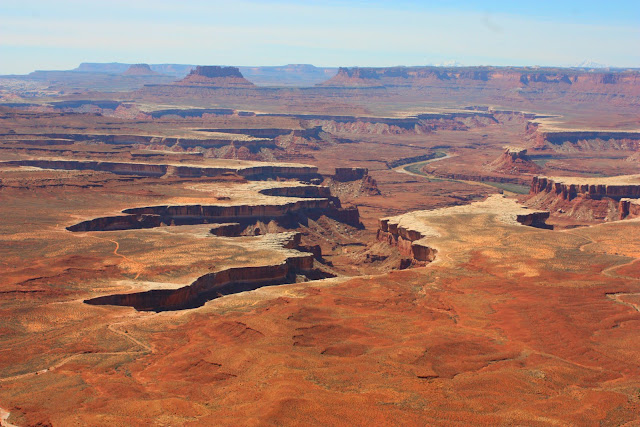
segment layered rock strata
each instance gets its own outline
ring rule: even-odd
[[[118,174],[154,177],[170,176],[185,177],[214,177],[229,173],[233,173],[248,179],[256,179],[270,177],[309,179],[318,178],[317,167],[297,164],[285,164],[247,163],[246,166],[236,166],[214,167],[202,165],[161,164],[118,162],[87,161],[73,160],[17,160],[2,163],[17,166],[29,166],[50,169],[75,170],[88,170],[103,171]]]
[[[421,232],[419,229],[413,229],[409,227],[402,226],[393,218],[379,219],[379,228],[377,232],[377,240],[385,242],[392,246],[396,246],[401,254],[408,257],[415,261],[424,263],[434,261],[438,249],[430,247],[424,239],[433,234]]]
[[[76,133],[68,134],[54,133],[27,135],[21,135],[23,143],[30,144],[30,141],[39,139],[60,140],[83,142],[99,142],[112,145],[128,145],[139,144],[150,145],[179,146],[185,148],[193,147],[214,148],[219,148],[232,144],[236,147],[245,147],[253,151],[257,151],[261,148],[277,148],[276,141],[271,138],[265,138],[253,137],[247,134],[227,133],[219,132],[214,134],[213,133],[205,134],[200,138],[176,137],[170,137],[149,135],[123,134],[92,134]]]
[[[531,206],[553,210],[557,215],[570,217],[577,220],[591,221],[616,220],[636,216],[638,211],[638,202],[640,198],[640,175],[627,175],[623,176],[604,178],[563,177],[534,177],[531,184],[530,197],[526,203]]]
[[[537,149],[541,149],[550,148],[556,151],[602,151],[611,150],[634,151],[640,150],[640,132],[631,130],[627,131],[605,130],[573,129],[558,129],[539,121],[532,121],[527,124],[526,132],[529,138]]]
[[[622,198],[640,198],[640,175],[628,175],[619,177],[601,178],[563,177],[549,177],[537,176],[532,179],[530,194],[548,193],[553,194],[565,200],[571,200],[577,197],[581,197],[593,199],[599,199],[606,197],[618,200]]]
[[[573,69],[544,68],[538,69],[511,67],[428,67],[349,68],[341,67],[335,76],[322,84],[322,86],[338,87],[421,86],[497,86],[505,89],[524,88],[539,88],[558,91],[577,90],[587,90],[596,92],[627,91],[635,95],[640,94],[640,72],[636,71],[589,71]]]

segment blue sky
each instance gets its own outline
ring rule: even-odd
[[[572,65],[587,60],[614,66],[640,67],[640,0],[583,1],[537,0],[527,2],[503,1],[450,0],[446,2],[399,0],[304,1],[198,0],[111,0],[107,1],[79,0],[0,0],[0,74],[27,73],[36,69],[71,69],[81,62],[135,62],[246,65],[280,65],[290,63],[310,63],[320,66],[355,66],[425,65],[454,61],[466,65]]]

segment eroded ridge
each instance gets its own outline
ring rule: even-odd
[[[308,217],[315,217],[325,215],[356,227],[361,227],[357,207],[342,207],[339,199],[332,196],[328,187],[323,186],[288,183],[267,183],[260,189],[248,184],[245,191],[249,195],[242,199],[242,203],[234,202],[214,204],[164,205],[140,207],[124,209],[121,214],[90,219],[67,227],[69,231],[77,232],[92,231],[102,231],[153,228],[165,225],[191,225],[195,224],[237,222],[244,224],[253,223],[262,220],[279,220],[284,223],[294,223]]]

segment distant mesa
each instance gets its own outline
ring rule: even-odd
[[[577,92],[594,91],[598,93],[609,93],[613,91],[627,95],[638,95],[639,70],[577,69],[553,68],[501,67],[486,66],[468,67],[445,67],[423,66],[409,67],[397,66],[376,68],[366,67],[340,68],[335,76],[319,85],[331,87],[411,87],[446,88],[491,88],[495,90],[525,90],[535,93],[541,90],[550,90],[563,93],[569,90]]]
[[[160,74],[152,70],[148,64],[132,64],[122,75],[135,76],[147,76],[160,75]]]
[[[185,85],[197,85],[208,86],[231,87],[254,87],[255,85],[244,78],[244,77],[237,67],[207,66],[197,66],[183,79],[176,84]]]

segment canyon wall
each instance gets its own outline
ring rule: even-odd
[[[640,95],[640,71],[590,71],[575,69],[545,68],[491,67],[407,67],[361,68],[339,68],[337,75],[323,83],[322,86],[344,87],[407,86],[493,86],[508,89],[538,89],[560,91],[625,92],[634,95]]]
[[[615,183],[609,178],[603,178],[599,184],[598,179],[577,177],[573,178],[558,178],[537,176],[532,179],[530,194],[534,195],[540,193],[549,193],[554,194],[565,200],[571,200],[579,196],[585,198],[598,199],[606,197],[618,200],[622,198],[640,198],[640,175],[637,175],[636,183],[629,180],[621,179],[621,183]]]
[[[615,150],[636,151],[640,151],[640,132],[636,131],[594,130],[545,130],[544,127],[534,122],[528,123],[526,132],[536,148],[540,149],[549,148],[559,151],[598,151]]]
[[[276,142],[270,138],[258,138],[243,136],[234,137],[232,133],[227,135],[219,134],[214,138],[198,138],[168,137],[148,135],[96,134],[70,134],[48,133],[49,134],[27,135],[20,135],[24,137],[30,137],[31,139],[23,139],[24,141],[39,140],[56,140],[84,142],[100,142],[106,144],[122,145],[141,144],[150,144],[170,146],[177,145],[186,148],[192,147],[215,148],[223,147],[232,144],[237,147],[246,147],[255,152],[261,148],[276,148]],[[12,135],[0,135],[3,136],[16,137]]]
[[[551,210],[561,217],[565,216],[575,220],[588,222],[611,221],[637,216],[639,212],[638,203],[640,199],[640,175],[629,175],[625,176],[606,178],[582,178],[578,177],[566,178],[533,177],[529,198],[526,202],[527,205]]]
[[[110,295],[93,298],[83,302],[93,305],[109,305],[130,306],[140,311],[161,311],[186,309],[199,307],[208,301],[222,296],[256,289],[265,286],[289,283],[294,283],[298,274],[310,273],[313,269],[314,261],[314,254],[305,252],[291,251],[290,255],[281,263],[270,265],[238,267],[225,269],[220,271],[203,275],[189,285],[173,289],[162,289],[135,293]],[[295,236],[291,239],[290,246],[297,246],[300,241],[300,233],[291,233]]]
[[[432,262],[435,258],[437,253],[436,249],[429,246],[423,241],[427,236],[417,230],[406,227],[400,226],[398,222],[391,218],[379,219],[379,228],[377,232],[377,239],[390,245],[396,246],[401,254],[411,258],[414,262],[421,263]]]
[[[30,166],[48,169],[77,170],[88,170],[103,171],[118,174],[158,177],[168,175],[180,177],[214,177],[229,173],[233,173],[248,179],[260,179],[270,177],[309,179],[318,178],[317,167],[312,166],[288,164],[262,164],[258,166],[218,167],[196,166],[118,162],[59,160],[17,160],[3,163],[18,166]]]

